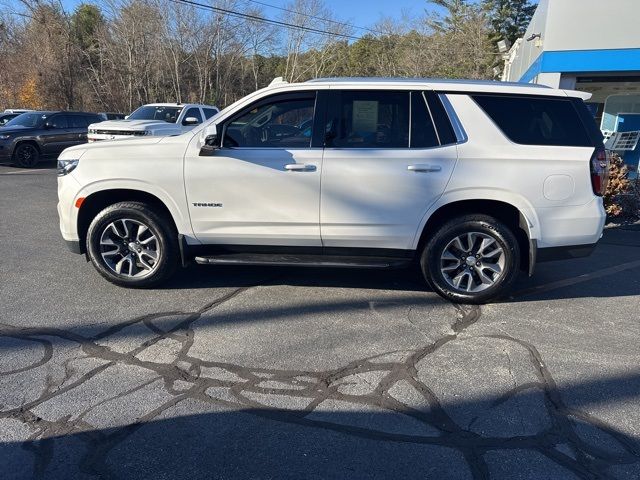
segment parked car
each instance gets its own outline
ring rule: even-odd
[[[0,113],[0,127],[2,127],[11,120],[21,114],[19,113]]]
[[[532,275],[537,261],[588,256],[601,236],[605,219],[602,196],[606,188],[608,165],[601,135],[583,101],[589,94],[527,85],[471,81],[329,79],[297,84],[280,83],[249,95],[192,132],[177,136],[83,145],[66,149],[58,159],[59,216],[62,235],[74,252],[85,253],[100,274],[117,285],[136,287],[153,286],[169,278],[177,266],[193,262],[212,265],[290,265],[380,268],[419,264],[427,282],[437,293],[454,302],[477,303],[489,301],[507,293],[521,269]]]
[[[0,131],[0,161],[11,161],[21,167],[34,167],[42,158],[56,156],[66,148],[86,142],[88,124],[99,119],[98,114],[83,112],[47,111],[35,111],[21,114],[8,122]]]
[[[25,109],[6,109],[5,108],[4,113],[14,114],[19,114],[29,112],[33,110]]]
[[[157,136],[178,135],[190,130],[218,113],[219,109],[213,106],[190,104],[149,104],[139,108],[123,120],[106,121],[90,125],[88,138],[89,142],[125,138],[130,138],[134,136]]]
[[[126,118],[126,116],[124,113],[108,112],[100,112],[99,114],[100,116],[104,121],[109,120],[122,120]]]

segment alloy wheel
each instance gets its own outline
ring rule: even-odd
[[[159,264],[162,253],[160,244],[156,234],[146,225],[140,221],[128,218],[123,218],[111,222],[104,228],[100,237],[100,254],[105,264],[113,273],[125,278],[141,278],[146,277],[153,273]]]
[[[448,243],[444,249],[440,259],[440,271],[446,282],[455,289],[462,292],[474,293],[483,291],[493,286],[503,275],[505,267],[505,252],[496,239],[486,233],[476,232],[470,232],[457,236]]]

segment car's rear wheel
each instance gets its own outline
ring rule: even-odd
[[[23,168],[31,168],[38,164],[40,157],[40,153],[38,149],[34,144],[30,143],[20,143],[16,148],[13,155],[13,160],[16,165]]]
[[[459,303],[479,304],[501,297],[510,289],[518,274],[520,259],[520,251],[518,242],[513,232],[501,222],[494,218],[484,215],[465,215],[447,222],[439,228],[426,244],[421,256],[421,267],[423,274],[430,285],[437,293],[449,300]]]
[[[158,214],[146,204],[137,202],[122,202],[107,207],[96,216],[90,225],[87,234],[87,249],[90,260],[101,275],[114,284],[130,287],[148,287],[156,285],[170,277],[177,267],[179,254],[176,232],[169,220]]]

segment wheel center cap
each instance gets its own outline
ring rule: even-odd
[[[471,266],[475,265],[476,261],[476,258],[473,256],[468,256],[466,259],[466,264],[469,266]]]
[[[141,251],[141,249],[139,245],[138,245],[134,242],[129,242],[128,244],[128,248],[130,251],[139,252]]]

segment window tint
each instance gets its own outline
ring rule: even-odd
[[[411,92],[411,98],[412,102],[411,109],[411,131],[410,148],[427,148],[439,145],[439,141],[428,109],[422,92]]]
[[[69,123],[66,115],[54,115],[48,119],[48,121],[52,126],[54,128],[61,129],[68,128]]]
[[[508,96],[474,95],[474,99],[493,120],[511,141],[521,144],[534,145],[567,146],[593,146],[593,142],[589,137],[578,113],[572,102],[569,98],[545,98],[529,96]]]
[[[313,124],[315,94],[306,98],[291,98],[262,102],[254,107],[250,107],[229,123],[226,127],[223,142],[224,147],[303,148],[310,146]]]
[[[219,112],[215,109],[211,108],[204,108],[202,109],[203,111],[206,119],[208,119],[210,118]]]
[[[84,115],[70,115],[68,116],[69,126],[71,128],[86,128],[87,126],[86,120]]]
[[[190,107],[186,112],[184,116],[182,121],[183,125],[185,124],[185,120],[190,117],[196,118],[198,121],[198,123],[202,123],[202,116],[200,112],[200,109],[195,107]]]
[[[457,139],[449,117],[438,95],[433,92],[424,92],[427,99],[430,111],[437,129],[441,144],[445,145],[457,143]]]
[[[340,97],[338,118],[333,120],[337,124],[333,134],[333,139],[330,146],[341,148],[407,148],[409,144],[409,92],[375,91],[341,91]]]
[[[88,114],[90,115],[85,115],[85,119],[88,125],[101,122],[106,120],[100,115],[96,114]]]

